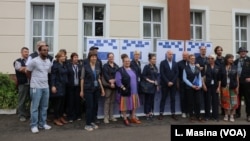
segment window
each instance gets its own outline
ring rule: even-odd
[[[249,29],[248,24],[249,24],[247,20],[247,16],[245,15],[236,15],[235,18],[235,34],[236,40],[235,44],[236,42],[235,48],[236,46],[236,52],[239,48],[240,47],[249,47],[247,46],[248,44],[247,45],[248,40],[247,42],[248,36],[247,38],[248,31],[248,27]]]
[[[53,52],[54,38],[54,5],[33,5],[32,8],[32,40],[33,50],[36,50],[36,45],[37,41],[43,40],[44,41],[49,45],[49,51],[50,53]]]
[[[156,51],[156,43],[157,39],[163,38],[162,37],[162,9],[150,8],[144,8],[143,11],[143,35],[144,39],[152,39],[153,41],[153,47],[154,45],[153,51]]]
[[[83,28],[84,32],[83,32],[85,37],[88,36],[104,36],[104,6],[83,6]]]
[[[201,41],[205,40],[205,36],[204,33],[205,29],[204,24],[205,26],[204,17],[204,12],[190,12],[190,34],[191,40],[196,41]]]

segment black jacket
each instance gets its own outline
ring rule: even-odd
[[[168,62],[165,58],[165,60],[161,61],[160,66],[160,76],[161,86],[167,86],[168,82],[173,82],[174,84],[175,85],[176,85],[178,76],[179,75],[178,64],[174,61],[172,59],[172,68],[171,70]]]

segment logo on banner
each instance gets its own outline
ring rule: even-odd
[[[90,46],[96,46],[100,48],[103,47],[107,47],[107,46],[111,47],[115,50],[118,49],[117,42],[115,39],[108,39],[100,40],[102,39],[98,39],[96,40],[89,40],[88,42]]]
[[[130,47],[143,48],[149,45],[150,44],[149,41],[144,41],[130,40],[123,40],[123,43],[122,50],[125,50]]]

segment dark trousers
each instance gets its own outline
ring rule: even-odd
[[[18,107],[17,109],[19,118],[20,117],[27,117],[30,110],[29,106],[30,106],[30,88],[28,84],[22,84],[18,85]],[[27,103],[28,105],[26,105]]]
[[[238,98],[239,98],[238,107],[236,110],[236,114],[240,116],[241,114],[241,102],[243,96],[244,98],[246,94],[247,96],[247,89],[250,89],[248,88],[250,85],[248,85],[244,83],[240,83],[239,87],[239,91]]]
[[[181,112],[183,113],[187,113],[188,112],[187,107],[187,102],[186,93],[185,89],[186,85],[184,82],[180,82],[179,89],[180,100]]]
[[[53,98],[53,104],[54,114],[54,118],[57,119],[63,117],[64,109],[64,101],[65,97],[63,96],[57,96]]]
[[[196,118],[200,118],[200,111],[201,107],[200,100],[200,90],[195,90],[192,88],[188,88],[186,89],[187,93],[187,98],[188,108],[188,112],[190,116],[191,117],[195,116]]]
[[[92,122],[95,122],[97,116],[98,108],[98,102],[100,93],[99,89],[97,89],[91,92],[92,91],[86,91],[84,92],[86,111],[86,125],[91,125]]]
[[[244,97],[246,108],[246,113],[247,117],[250,116],[250,83],[246,83],[244,93]]]
[[[77,118],[81,118],[80,105],[80,87],[78,86],[69,86],[68,88],[69,90],[69,92],[67,104],[68,113],[67,111],[68,119],[71,120],[76,120]]]
[[[171,87],[162,87],[161,90],[161,94],[160,109],[160,113],[163,113],[164,111],[166,100],[168,94],[170,94],[170,103],[171,113],[174,114],[175,114],[175,100],[176,90],[176,86],[174,85]]]
[[[144,105],[144,113],[147,114],[151,113],[152,112],[153,114],[154,108],[154,100],[155,94],[145,94],[144,96],[145,100]]]
[[[205,92],[205,118],[209,118],[208,119],[212,117],[213,119],[218,119],[219,117],[219,95],[220,94],[216,93],[217,87],[213,85],[212,86],[208,86],[207,88],[207,92]],[[210,113],[211,108],[212,106],[212,116],[211,115],[211,111]]]

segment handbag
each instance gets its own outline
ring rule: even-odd
[[[143,81],[140,81],[140,84],[141,92],[145,94],[154,94],[156,89],[156,88],[155,84],[149,82],[145,80],[141,80]]]
[[[108,83],[105,79],[103,75],[101,78],[101,79],[103,87],[110,87],[110,83]]]

